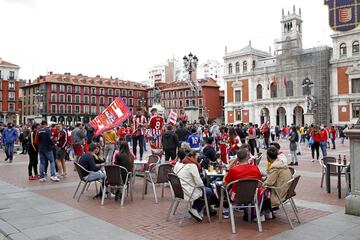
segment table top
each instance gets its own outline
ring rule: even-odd
[[[147,164],[147,161],[146,160],[142,160],[136,159],[135,161],[134,159],[134,164],[137,165],[143,165]]]
[[[342,167],[346,167],[350,164],[348,163],[345,165],[341,163],[335,162],[329,162],[325,164],[330,165]]]
[[[205,170],[206,175],[209,176],[223,176],[227,173],[226,172],[224,169],[222,172],[217,172],[215,171],[211,172],[207,170]]]

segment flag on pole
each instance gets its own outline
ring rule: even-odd
[[[276,74],[274,74],[273,81],[274,85],[277,86],[277,79]]]
[[[176,125],[177,121],[177,113],[175,111],[171,110],[167,120],[167,123],[173,125],[173,126]]]
[[[107,131],[116,127],[121,124],[126,120],[131,117],[131,113],[126,105],[121,98],[122,97],[117,97],[105,110],[91,121],[89,123],[94,129],[94,135],[97,136]]]
[[[283,83],[285,89],[287,85],[286,75],[284,72],[284,76]]]
[[[267,89],[270,90],[270,79],[268,75],[267,76],[267,80],[268,84],[267,85]]]

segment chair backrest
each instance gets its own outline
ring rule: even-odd
[[[254,165],[255,164],[257,166],[259,166],[259,164],[261,161],[262,157],[262,153],[258,153],[255,159]]]
[[[128,174],[128,171],[124,167],[116,165],[105,165],[106,179],[107,184],[108,184],[112,186],[119,186],[124,185],[124,181],[123,180],[122,175]]]
[[[293,167],[292,167],[288,167],[293,177],[294,175],[295,177],[296,171]]]
[[[169,181],[168,178],[168,174],[173,172],[173,165],[172,165],[168,163],[163,163],[165,164],[160,164],[158,168],[157,179],[156,183],[167,183]]]
[[[160,163],[160,158],[156,155],[151,155],[148,157],[148,161],[146,165],[146,169],[144,170],[150,170],[155,166]]]
[[[241,179],[234,181],[229,184],[228,189],[231,185],[236,184],[236,195],[234,203],[237,204],[254,204],[255,202],[255,195],[257,195],[257,190],[259,186],[261,183],[259,180],[255,179]]]
[[[301,176],[299,175],[295,177],[292,180],[287,192],[286,199],[286,200],[295,196],[296,194],[295,189],[298,183]]]
[[[77,172],[80,179],[84,181],[84,177],[86,176],[85,172],[89,172],[87,170],[78,163],[74,162],[75,167]]]
[[[335,162],[337,161],[335,157],[325,157],[320,160],[320,164],[322,165],[324,170],[326,169],[327,165],[327,163],[331,162]],[[333,174],[337,173],[337,169],[336,166],[331,166],[330,164],[330,173]]]
[[[172,173],[168,173],[168,181],[169,181],[175,197],[176,198],[184,199],[184,194],[179,177],[176,174]]]

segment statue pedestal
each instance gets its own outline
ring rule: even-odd
[[[188,107],[184,108],[184,111],[188,118],[188,122],[191,123],[193,123],[195,121],[199,122],[199,112],[197,107],[189,106],[191,107]]]
[[[314,124],[314,117],[313,113],[304,113],[304,124],[307,124],[309,126],[312,124]]]
[[[349,137],[350,145],[350,152],[351,174],[351,194],[345,198],[345,213],[353,215],[360,216],[360,158],[358,157],[360,154],[360,129],[352,129],[345,132],[345,134]]]

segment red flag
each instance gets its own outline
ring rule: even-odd
[[[287,83],[286,78],[286,74],[284,74],[283,84],[285,89],[287,85],[286,81]]]
[[[169,123],[167,124],[176,125],[177,119],[177,113],[175,111],[171,110],[170,114],[169,114],[167,122]]]
[[[94,135],[97,136],[107,131],[116,127],[122,123],[130,117],[131,117],[131,113],[121,98],[122,97],[117,97],[106,109],[89,123],[94,129]]]
[[[273,82],[276,87],[277,85],[277,78],[275,73],[274,75]]]

